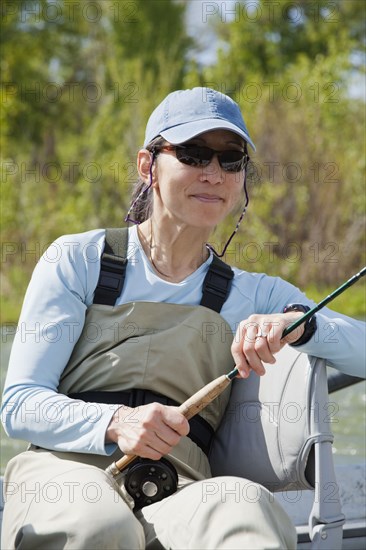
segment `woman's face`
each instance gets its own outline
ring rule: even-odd
[[[154,215],[169,219],[175,223],[204,228],[212,228],[225,218],[241,198],[244,179],[244,170],[235,173],[225,172],[221,167],[215,154],[207,167],[188,166],[177,160],[175,151],[164,151],[159,152],[154,168]],[[244,151],[244,142],[238,135],[226,130],[213,130],[200,135],[185,143],[209,147],[217,151],[235,150]]]

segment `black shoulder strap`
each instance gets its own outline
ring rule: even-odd
[[[114,228],[112,229],[106,229],[105,246],[101,259],[101,265],[100,274],[94,297],[93,303],[114,306],[116,301],[121,294],[124,283],[127,266],[128,228]],[[220,313],[220,311],[230,292],[231,284],[234,274],[231,267],[214,255],[203,283],[201,305]]]
[[[99,280],[95,291],[93,304],[101,304],[114,306],[117,299],[120,295],[124,284],[125,276],[127,266],[128,228],[113,228],[111,229],[106,229],[105,246],[101,259],[101,266]]]
[[[211,263],[203,283],[202,292],[202,297],[200,305],[207,307],[217,312],[220,312],[222,307],[226,300],[230,292],[232,280],[234,276],[233,271],[230,266],[225,263],[216,256],[214,255]]]

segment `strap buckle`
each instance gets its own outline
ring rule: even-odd
[[[94,297],[94,303],[97,304],[114,305],[122,290],[125,278],[127,259],[119,256],[112,255],[104,252],[101,259],[101,265],[100,274]]]
[[[123,285],[126,260],[120,257],[115,257],[105,254],[102,256],[100,276],[98,284],[99,287],[105,290],[117,291],[121,291]]]
[[[226,298],[228,294],[234,274],[232,270],[222,266],[216,262],[212,262],[204,282],[203,287],[203,292],[207,290],[209,292],[221,298]]]

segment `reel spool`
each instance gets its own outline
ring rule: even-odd
[[[126,473],[125,484],[125,488],[128,493],[135,501],[135,510],[138,510],[145,506],[159,501],[176,492],[178,483],[178,476],[175,468],[167,459],[163,458],[158,461],[154,461],[149,459],[138,458],[130,467]]]

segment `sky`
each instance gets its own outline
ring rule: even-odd
[[[203,65],[209,65],[214,63],[216,59],[216,52],[219,44],[216,36],[211,27],[214,17],[220,16],[221,20],[229,22],[233,19],[233,11],[238,0],[187,0],[187,29],[190,35],[194,37],[198,41],[201,51],[196,55],[196,59]],[[351,97],[358,98],[363,98],[366,102],[366,79],[359,73],[352,76],[349,83],[349,93]],[[255,0],[251,0],[251,4],[255,4]]]
[[[215,15],[224,16],[225,20],[230,21],[232,16],[230,14],[236,2],[232,0],[220,1],[196,0],[188,0],[187,17],[187,27],[189,34],[197,38],[202,49],[198,56],[198,61],[203,64],[210,64],[214,62],[216,58],[216,52],[218,44],[217,39],[211,28],[211,24]]]

